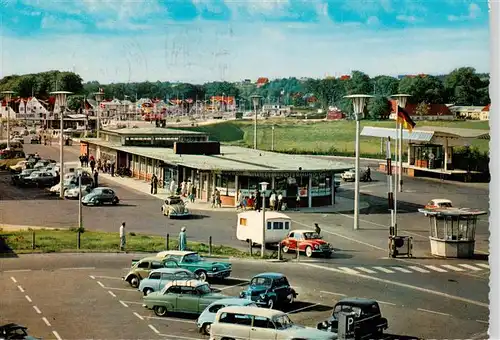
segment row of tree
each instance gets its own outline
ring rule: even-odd
[[[251,107],[250,96],[256,94],[262,96],[265,103],[281,103],[293,105],[297,107],[311,106],[324,109],[335,106],[347,113],[352,112],[352,104],[342,97],[349,94],[370,94],[376,97],[369,102],[367,110],[372,118],[385,118],[390,110],[389,96],[396,93],[407,93],[412,95],[409,101],[417,104],[430,103],[439,104],[452,103],[456,105],[486,105],[490,103],[489,92],[489,75],[476,73],[475,68],[463,67],[454,70],[449,75],[437,76],[427,75],[405,76],[400,79],[383,75],[372,78],[359,71],[353,71],[351,75],[338,78],[312,79],[298,79],[294,77],[273,80],[259,87],[249,82],[234,83],[226,82],[212,82],[201,85],[185,83],[175,83],[158,81],[153,82],[100,84],[96,81],[84,83],[79,75],[71,72],[50,71],[34,74],[6,76],[0,80],[0,91],[12,90],[22,97],[36,96],[42,99],[47,98],[52,91],[63,90],[73,92],[76,96],[73,101],[76,106],[81,97],[89,97],[100,88],[104,89],[106,99],[129,99],[134,102],[136,98],[182,99],[207,100],[212,96],[235,96],[240,106]]]

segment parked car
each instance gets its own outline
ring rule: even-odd
[[[11,165],[9,168],[11,172],[15,173],[19,173],[23,170],[27,168],[28,162],[29,161],[23,160],[18,162],[14,165]]]
[[[57,163],[53,160],[45,159],[40,159],[42,160],[38,160],[33,167],[35,170],[38,169],[47,167],[48,165],[52,163]]]
[[[28,336],[28,331],[27,333],[28,328],[24,326],[17,324],[13,323],[9,323],[2,326],[0,326],[0,339],[5,340],[15,340],[13,339],[20,340],[37,340],[39,339],[29,335]]]
[[[45,172],[35,170],[35,171],[31,172],[29,176],[22,178],[19,184],[25,186],[34,186],[39,188],[43,188],[53,186],[57,180],[57,178],[54,173]]]
[[[434,199],[430,201],[425,205],[424,209],[428,209],[430,210],[435,209],[452,208],[453,206],[452,201],[448,199]],[[424,215],[427,216],[428,214],[424,212]]]
[[[211,327],[211,340],[233,339],[235,338],[244,340],[257,339],[274,339],[293,340],[297,339],[306,340],[332,340],[337,339],[337,335],[320,330],[312,328],[294,324],[287,314],[276,310],[269,310],[256,307],[246,306],[229,306],[219,310]]]
[[[177,267],[171,267],[169,268],[162,268],[151,271],[148,277],[141,280],[138,289],[140,291],[145,295],[147,295],[152,292],[162,290],[169,282],[177,280],[186,280],[197,279],[197,276],[195,274],[188,270]]]
[[[281,243],[282,250],[286,253],[290,251],[297,251],[297,246],[299,251],[305,253],[307,257],[311,257],[316,254],[325,256],[326,257],[330,257],[333,251],[331,245],[327,242],[319,235],[315,231],[309,230],[295,230],[290,232],[287,236]]]
[[[333,310],[332,316],[327,320],[317,325],[317,329],[326,330],[332,332],[337,333],[338,329],[338,313],[342,311],[343,312],[354,313],[354,330],[355,338],[358,339],[363,338],[368,336],[373,337],[377,337],[383,334],[383,331],[388,328],[388,320],[382,317],[378,302],[372,299],[356,298],[344,298],[336,303]]]
[[[349,181],[355,181],[356,175],[356,171],[355,169],[351,169],[349,170],[344,172],[341,176],[342,180],[346,182]],[[365,170],[361,171],[360,172],[360,181],[362,182],[371,181],[371,179],[368,175],[367,171]]]
[[[177,312],[193,314],[200,314],[209,305],[213,302],[228,297],[212,290],[207,283],[196,280],[180,280],[178,281],[173,281],[167,284],[162,291],[153,292],[143,297],[144,307],[153,310],[156,315],[163,317],[170,313],[177,313]]]
[[[95,206],[101,205],[105,203],[109,203],[115,205],[119,203],[119,199],[116,194],[111,188],[105,187],[97,187],[88,194],[82,198],[82,204],[85,205],[97,205]]]
[[[230,306],[247,306],[258,307],[253,301],[247,299],[237,298],[227,298],[225,299],[217,300],[205,308],[205,309],[201,314],[196,321],[199,332],[205,335],[210,335],[211,326],[215,319],[217,312],[222,308]]]
[[[1,150],[1,147],[0,150],[0,169],[6,169],[11,166],[16,164],[20,161],[24,160],[25,156],[24,151],[15,149],[13,149],[12,146],[10,150]]]
[[[34,169],[24,169],[26,170],[22,170],[20,173],[12,175],[11,177],[12,183],[13,185],[17,185],[22,182],[23,182],[24,178],[28,177],[31,173],[35,171]]]
[[[22,137],[16,137],[12,139],[12,142],[23,144],[24,144],[24,138]]]
[[[31,144],[41,144],[41,136],[35,135],[33,136],[31,136],[30,141]]]
[[[198,276],[200,281],[205,281],[209,278],[225,279],[230,276],[232,268],[230,263],[211,261],[204,260],[197,252],[189,251],[162,251],[157,254],[157,257],[164,258],[175,261],[180,268],[188,269]]]
[[[255,302],[258,306],[272,309],[276,306],[286,304],[293,304],[298,294],[290,285],[285,275],[278,273],[267,272],[259,274],[253,277],[250,282],[248,288],[240,293],[240,298],[246,298]]]
[[[93,189],[92,185],[86,184],[88,185],[81,185],[81,191],[78,185],[71,184],[73,185],[69,187],[64,191],[64,197],[70,199],[77,199],[86,195],[90,193]]]
[[[190,216],[189,210],[186,207],[184,202],[181,197],[177,196],[171,196],[166,198],[161,208],[162,212],[164,216],[168,216],[170,218],[181,218]]]
[[[129,283],[133,288],[138,288],[141,280],[148,277],[151,271],[157,269],[166,268],[164,267],[173,268],[179,268],[176,262],[172,261],[168,261],[167,265],[167,259],[165,259],[149,256],[151,257],[146,257],[139,260],[132,260],[132,265],[130,269],[126,275],[122,279]]]

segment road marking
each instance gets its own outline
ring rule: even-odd
[[[123,301],[119,301],[124,307],[128,308],[129,306]]]
[[[17,286],[20,291],[24,293],[25,291],[22,286],[19,285]]]
[[[156,334],[160,334],[160,333],[153,325],[149,324],[148,327],[153,330]]]
[[[113,292],[108,290],[108,292],[111,296],[116,297],[116,296]]]
[[[480,271],[483,269],[467,264],[459,264],[457,265],[465,268],[470,269],[474,271]]]
[[[137,289],[127,288],[121,288],[109,287],[103,286],[103,288],[111,290],[128,291],[132,291],[136,292],[138,291]]]
[[[405,273],[413,273],[409,270],[401,267],[393,266],[395,267],[390,267],[393,269],[397,271],[399,271]]]
[[[142,320],[144,320],[144,319],[141,315],[136,312],[133,312],[133,314],[137,317]]]
[[[312,308],[316,306],[320,305],[320,303],[315,303],[317,304],[314,304],[300,308],[286,313],[286,314],[290,314],[297,313],[297,312]]]
[[[397,305],[394,303],[388,302],[377,300],[376,300],[379,304],[383,304],[395,306]]]
[[[95,280],[95,276],[90,275],[90,278]]]
[[[27,301],[31,303],[32,301],[32,299],[27,295],[25,295],[25,297],[27,300]]]
[[[105,288],[104,284],[103,284],[99,281],[96,282],[103,288]]]
[[[228,279],[242,281],[248,282],[251,280],[244,278],[232,277],[228,277],[226,280]]]
[[[17,269],[15,270],[7,270],[2,272],[5,273],[12,273],[25,272],[29,272],[33,270],[29,269]]]
[[[42,313],[38,307],[37,306],[33,306],[33,309],[39,314],[41,314]]]
[[[391,270],[383,267],[378,266],[374,266],[376,267],[372,267],[383,272],[388,273],[393,273],[395,272]]]
[[[58,331],[54,331],[51,333],[53,333],[57,340],[63,340],[57,332]]]
[[[320,293],[329,294],[331,295],[342,296],[344,297],[347,296],[347,295],[340,293],[331,292],[327,291],[320,291]]]
[[[156,320],[173,321],[178,322],[191,324],[195,324],[195,321],[186,320],[174,318],[164,317],[147,316],[143,316],[143,318],[151,319]]]
[[[15,283],[17,283],[17,280],[13,277],[11,277],[11,280]]]
[[[92,278],[107,279],[118,280],[122,281],[124,280],[120,277],[103,276],[92,276]]]
[[[416,271],[423,273],[429,273],[431,272],[427,270],[417,266],[407,266],[410,268]]]
[[[181,336],[166,334],[158,334],[159,336],[171,338],[177,339],[188,340],[202,340],[202,338],[194,338]]]
[[[357,269],[364,272],[371,274],[375,274],[376,272],[377,271],[373,271],[373,270],[362,267],[354,267]]]
[[[475,320],[475,321],[480,323],[489,324],[489,321],[479,320]]]
[[[424,265],[424,267],[425,267],[432,270],[439,272],[447,272],[447,271],[438,267],[431,265]]]
[[[450,316],[450,314],[446,313],[439,312],[425,309],[418,308],[416,309],[423,312],[427,312],[429,313],[441,315],[446,316]]]
[[[240,286],[248,285],[248,282],[244,282],[239,284],[228,286],[226,286],[222,288],[216,288],[222,291],[223,290],[224,290]]]
[[[489,309],[489,304],[482,302],[469,299],[429,289],[404,283],[372,276],[361,274],[349,274],[335,268],[322,266],[320,265],[309,263],[301,263],[302,266],[307,266],[313,268],[335,272],[340,274],[344,274],[351,275],[366,279],[383,283],[388,285],[392,285],[410,289],[451,299],[471,304]]]
[[[454,271],[461,272],[466,271],[463,269],[452,265],[448,265],[446,264],[444,265],[440,265],[443,267]]]
[[[96,268],[94,267],[68,267],[64,268],[59,268],[59,270],[92,270]]]
[[[359,274],[359,272],[348,267],[337,267],[340,269],[348,273]]]
[[[491,268],[489,266],[489,264],[477,263],[476,265],[487,269]]]
[[[51,325],[47,318],[46,317],[42,317],[42,319],[48,327],[51,327]]]
[[[129,304],[136,304],[141,305],[144,303],[135,301],[130,301],[122,300],[124,303]]]

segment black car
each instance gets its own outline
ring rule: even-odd
[[[57,183],[58,178],[55,173],[37,171],[33,171],[30,175],[21,179],[20,185],[25,186],[32,186],[41,188],[53,186]]]
[[[12,183],[13,185],[17,185],[22,182],[22,179],[29,176],[29,175],[36,170],[32,169],[25,169],[20,172],[20,173],[12,175],[11,177]]]
[[[41,136],[32,136],[30,139],[30,143],[33,144],[41,144]]]
[[[36,340],[39,339],[28,335],[27,328],[27,327],[12,323],[11,323],[1,326],[0,327],[0,339],[11,340],[17,339],[30,340]]]
[[[375,337],[380,337],[388,327],[388,323],[387,319],[382,317],[379,305],[376,300],[361,298],[344,298],[338,302],[334,307],[332,315],[329,319],[317,325],[317,329],[329,331],[336,333],[338,332],[338,315],[340,312],[353,313],[355,314],[354,327],[354,333],[355,339],[361,339],[369,337],[371,339]]]
[[[273,308],[278,305],[282,306],[288,304],[293,304],[298,294],[290,285],[285,275],[278,273],[268,272],[256,275],[251,280],[248,288],[240,293],[240,298],[246,298],[251,300],[261,307]]]

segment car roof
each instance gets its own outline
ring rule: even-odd
[[[279,212],[273,211],[265,211],[265,216],[267,219],[278,218],[286,219],[291,220],[291,218],[287,215]],[[243,212],[238,214],[238,218],[243,217],[243,218],[247,218],[255,216],[254,218],[259,215],[262,216],[262,212],[254,211],[246,211],[248,212]]]
[[[362,306],[371,305],[375,303],[377,303],[378,304],[376,300],[364,298],[354,297],[348,297],[350,298],[346,298],[339,300],[336,304],[336,305],[340,304],[359,305],[364,305]]]
[[[293,230],[290,232],[297,232],[304,233],[311,232],[315,232],[314,230],[298,229],[297,230]]]
[[[166,251],[162,251],[157,254],[157,257],[160,253],[164,258],[164,256],[171,255],[175,255],[182,256],[195,253],[196,255],[196,252],[190,251],[185,251],[173,250],[170,250]]]
[[[189,270],[181,268],[160,268],[152,271],[151,273],[168,273],[185,272],[189,272]]]
[[[192,279],[190,280],[175,280],[170,282],[165,286],[168,287],[175,286],[194,287],[198,287],[204,285],[208,285],[208,283],[201,281]]]
[[[211,305],[220,304],[227,304],[233,306],[244,306],[252,303],[256,303],[254,301],[244,298],[226,298],[218,300],[217,300],[212,303]]]
[[[229,307],[224,307],[219,310],[219,313],[227,312],[229,313],[248,314],[266,317],[271,319],[277,316],[286,315],[284,312],[277,310],[258,307],[250,306],[227,306]]]
[[[275,279],[278,278],[285,277],[285,275],[280,273],[272,272],[264,272],[266,273],[261,273],[254,276],[254,278],[260,277],[271,278]]]
[[[451,200],[447,199],[440,198],[436,199],[432,199],[431,201],[433,201],[435,203],[451,203]]]
[[[109,187],[96,187],[95,190],[101,190],[106,189],[113,190]]]
[[[155,256],[150,256],[142,258],[137,262],[144,261],[160,261],[161,263],[161,259]]]

